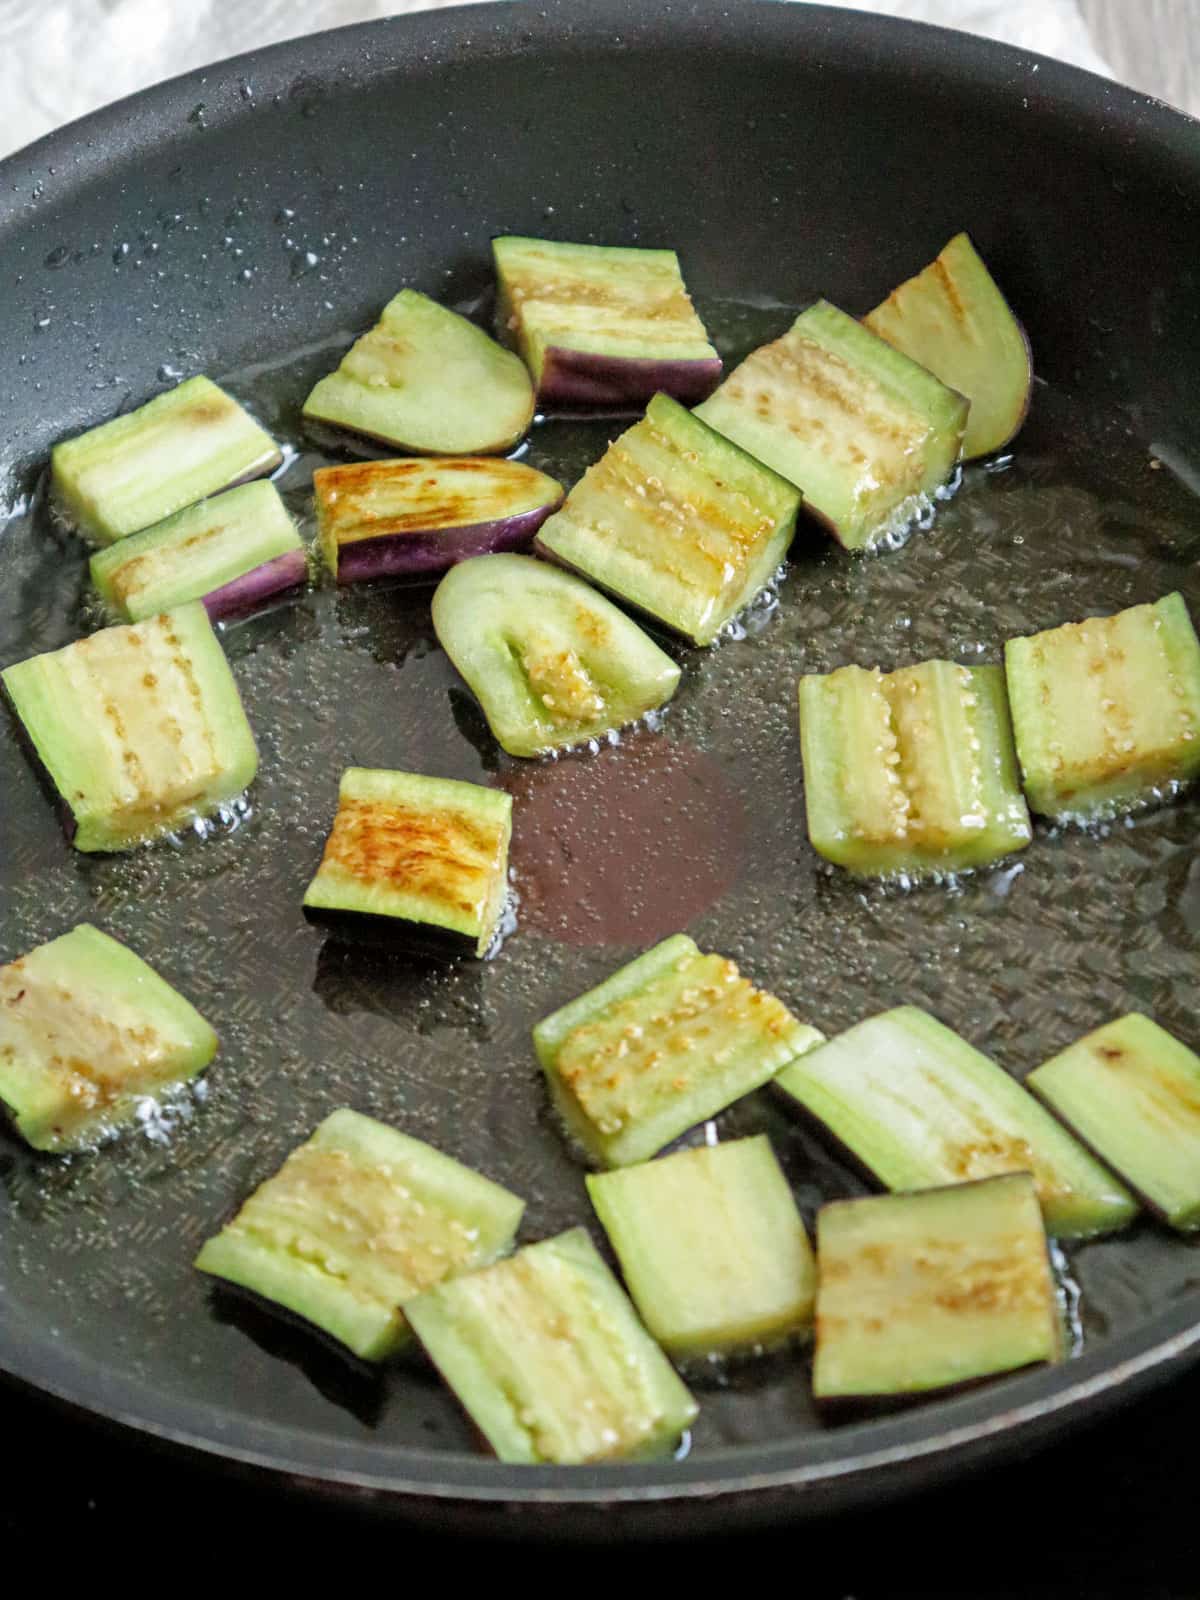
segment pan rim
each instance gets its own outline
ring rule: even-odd
[[[366,1441],[333,1443],[314,1431],[219,1413],[60,1347],[39,1342],[0,1305],[0,1372],[64,1404],[164,1444],[287,1478],[311,1492],[361,1491],[394,1502],[576,1508],[737,1497],[784,1489],[820,1508],[878,1497],[882,1484],[913,1489],[952,1459],[964,1463],[1013,1453],[1062,1423],[1096,1416],[1200,1358],[1200,1296],[1197,1291],[1059,1368],[1043,1369],[946,1401],[931,1409],[784,1440],[713,1452],[681,1462],[587,1468],[518,1468],[459,1453],[415,1451]],[[1158,100],[1045,57],[940,27],[825,6],[763,3],[731,9],[717,0],[685,0],[666,9],[633,0],[551,0],[537,9],[506,0],[367,22],[289,40],[185,74],[116,102],[54,132],[0,162],[0,234],[22,229],[30,205],[61,205],[73,186],[94,183],[149,142],[178,137],[186,111],[204,91],[213,127],[254,113],[237,88],[249,76],[264,90],[313,77],[315,41],[320,40],[318,78],[337,92],[339,73],[372,77],[412,71],[439,71],[468,48],[518,56],[552,46],[610,48],[615,30],[659,29],[668,14],[681,46],[701,32],[709,47],[823,48],[845,57],[874,49],[928,67],[934,58],[984,93],[1009,97],[1037,71],[1038,107],[1074,131],[1153,148],[1165,171],[1172,161],[1200,188],[1196,121]],[[51,167],[58,174],[30,197],[28,192]]]

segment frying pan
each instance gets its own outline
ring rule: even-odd
[[[682,1531],[870,1501],[1035,1445],[1164,1380],[1200,1352],[1200,1274],[1189,1246],[1146,1224],[1060,1260],[1079,1344],[1074,1360],[883,1419],[824,1429],[813,1416],[799,1356],[709,1375],[691,1451],[675,1462],[572,1470],[509,1468],[474,1454],[453,1405],[417,1364],[373,1379],[299,1332],[214,1294],[187,1266],[197,1245],[328,1109],[344,1102],[395,1121],[529,1196],[528,1238],[586,1218],[580,1171],[547,1115],[527,1039],[532,1021],[677,927],[728,953],[829,1032],[901,999],[927,1005],[1019,1074],[1103,1018],[1137,1004],[1194,1045],[1200,887],[1191,853],[1194,801],[1097,837],[1045,829],[1016,866],[911,894],[864,890],[820,870],[806,843],[792,707],[795,674],[853,660],[894,665],[936,654],[994,661],[1004,637],[1182,588],[1196,606],[1195,418],[1200,414],[1200,132],[1170,108],[1077,71],[955,33],[811,6],[589,3],[422,14],[291,42],[163,85],[61,131],[3,164],[0,269],[5,298],[0,455],[11,518],[0,535],[0,648],[5,662],[70,641],[89,625],[82,551],[43,515],[40,475],[49,445],[194,370],[226,380],[294,450],[280,483],[302,517],[316,452],[296,425],[305,390],[402,283],[486,317],[489,237],[500,231],[678,247],[701,306],[731,359],[777,330],[818,291],[861,313],[962,228],[970,230],[1029,329],[1041,381],[1012,461],[971,469],[956,500],[900,553],[858,562],[803,532],[778,598],[706,657],[681,649],[686,682],[664,727],[593,755],[525,767],[501,757],[429,631],[427,589],[326,590],[229,631],[225,639],[263,752],[251,813],[228,838],[190,839],[121,858],[75,857],[10,732],[0,747],[4,956],[90,918],[130,941],[211,1016],[223,1039],[205,1100],[164,1128],[68,1163],[0,1142],[0,1368],[20,1382],[165,1443],[447,1526],[587,1534],[620,1506],[626,1531]],[[487,966],[428,968],[326,943],[297,914],[345,764],[401,765],[509,785],[516,796],[520,930]],[[700,1136],[770,1131],[806,1212],[859,1182],[760,1094]],[[537,427],[527,458],[572,477],[604,447],[610,424]]]

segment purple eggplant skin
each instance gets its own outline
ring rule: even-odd
[[[634,413],[661,391],[687,406],[698,404],[712,393],[722,378],[723,366],[721,359],[680,360],[616,357],[550,346],[545,351],[537,389],[538,403],[553,408],[572,408],[584,411],[599,408],[618,409],[623,413]]]
[[[355,542],[339,549],[337,579],[339,585],[398,575],[439,575],[451,566],[480,555],[520,550],[527,547],[542,524],[563,503],[561,498],[512,517],[448,529],[414,530]]]
[[[302,586],[307,581],[308,569],[306,552],[302,549],[288,551],[266,562],[202,597],[202,601],[211,622],[247,614],[265,601]]]
[[[563,485],[522,463],[491,458],[459,457],[442,459],[406,458],[320,468],[313,476],[319,547],[325,565],[335,572],[339,585],[392,576],[435,577],[455,564],[480,555],[523,549],[564,498]]]

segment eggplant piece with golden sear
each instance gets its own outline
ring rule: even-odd
[[[796,1018],[776,997],[756,987],[727,957],[702,951],[684,934],[660,943],[539,1023],[533,1031],[534,1045],[554,1102],[568,1130],[597,1165],[616,1168],[645,1160],[694,1126],[770,1080],[791,1061],[823,1040],[819,1031]]]
[[[668,1455],[697,1414],[698,1406],[649,1334],[584,1229],[576,1228],[521,1250],[507,1260],[439,1285],[406,1306],[409,1320],[424,1349],[491,1449],[504,1462],[572,1465]]]
[[[525,1203],[495,1183],[425,1143],[345,1107],[330,1114],[201,1249],[194,1266],[308,1322],[367,1362],[383,1361],[410,1341],[405,1304],[432,1286],[496,1259],[511,1247]]]
[[[523,548],[564,498],[562,487],[555,480],[519,462],[489,458],[395,459],[317,469],[313,478],[320,548],[325,563],[340,585],[402,574],[437,574],[456,563],[478,555]]]
[[[0,672],[0,682],[20,722],[31,751],[60,797],[64,824],[72,842],[80,851],[119,851],[209,815],[241,796],[256,775],[258,755],[233,676],[202,602],[194,601],[134,624],[107,628],[61,649],[30,658]]]
[[[198,1076],[217,1053],[217,1034],[191,1004],[127,946],[89,924],[83,924],[0,967],[0,1101],[20,1135],[36,1150],[66,1152],[89,1148],[145,1115],[159,1097]]]
[[[753,352],[696,411],[704,421],[803,491],[805,509],[849,549],[862,549],[898,537],[928,506],[956,470],[969,403],[923,368],[829,303],[821,300],[800,315],[785,335]]]
[[[791,543],[801,496],[797,490],[665,395],[652,398],[644,419],[619,437],[571,490],[561,509],[544,524],[537,538],[537,550],[583,576],[700,645],[712,644],[722,629],[771,579]]]
[[[304,896],[304,915],[341,936],[394,945],[420,955],[486,955],[499,926],[507,897],[507,862],[513,802],[507,792],[468,782],[386,770],[350,768],[341,777],[337,812],[317,871]]]
[[[865,326],[971,401],[962,447],[965,460],[992,453],[1006,446],[1022,426],[1028,411],[1033,380],[1032,358],[1028,339],[966,232],[957,234],[926,268],[900,285],[864,319]]]
[[[1200,644],[1183,598],[1176,591],[1151,604],[1139,604],[1108,617],[1095,617],[1008,641],[1005,648],[1006,671],[1017,752],[1029,805],[1034,811],[1061,820],[1087,820],[1106,817],[1166,799],[1200,775]]]

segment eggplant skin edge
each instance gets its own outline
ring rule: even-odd
[[[272,558],[201,597],[211,622],[245,616],[269,601],[277,600],[305,586],[308,578],[307,556],[303,549],[295,549]]]
[[[482,555],[523,550],[529,545],[544,521],[562,505],[562,494],[555,500],[512,516],[443,530],[418,530],[358,540],[338,548],[338,585],[387,577],[428,574],[435,577],[457,563]]]
[[[964,1395],[989,1384],[1011,1378],[1047,1365],[1047,1361],[1030,1361],[1019,1367],[1006,1368],[965,1378],[956,1382],[889,1395],[858,1395],[812,1396],[822,1420],[832,1424],[846,1424],[874,1417],[901,1414],[928,1403]]]
[[[613,357],[551,345],[546,348],[537,389],[538,401],[553,406],[577,407],[582,410],[593,407],[640,406],[661,391],[685,405],[698,404],[712,393],[723,376],[723,363],[719,357],[686,359]]]
[[[477,957],[478,938],[430,923],[418,923],[380,913],[370,913],[305,905],[302,910],[307,921],[324,929],[337,941],[392,951],[437,962],[454,961],[464,957]]]

